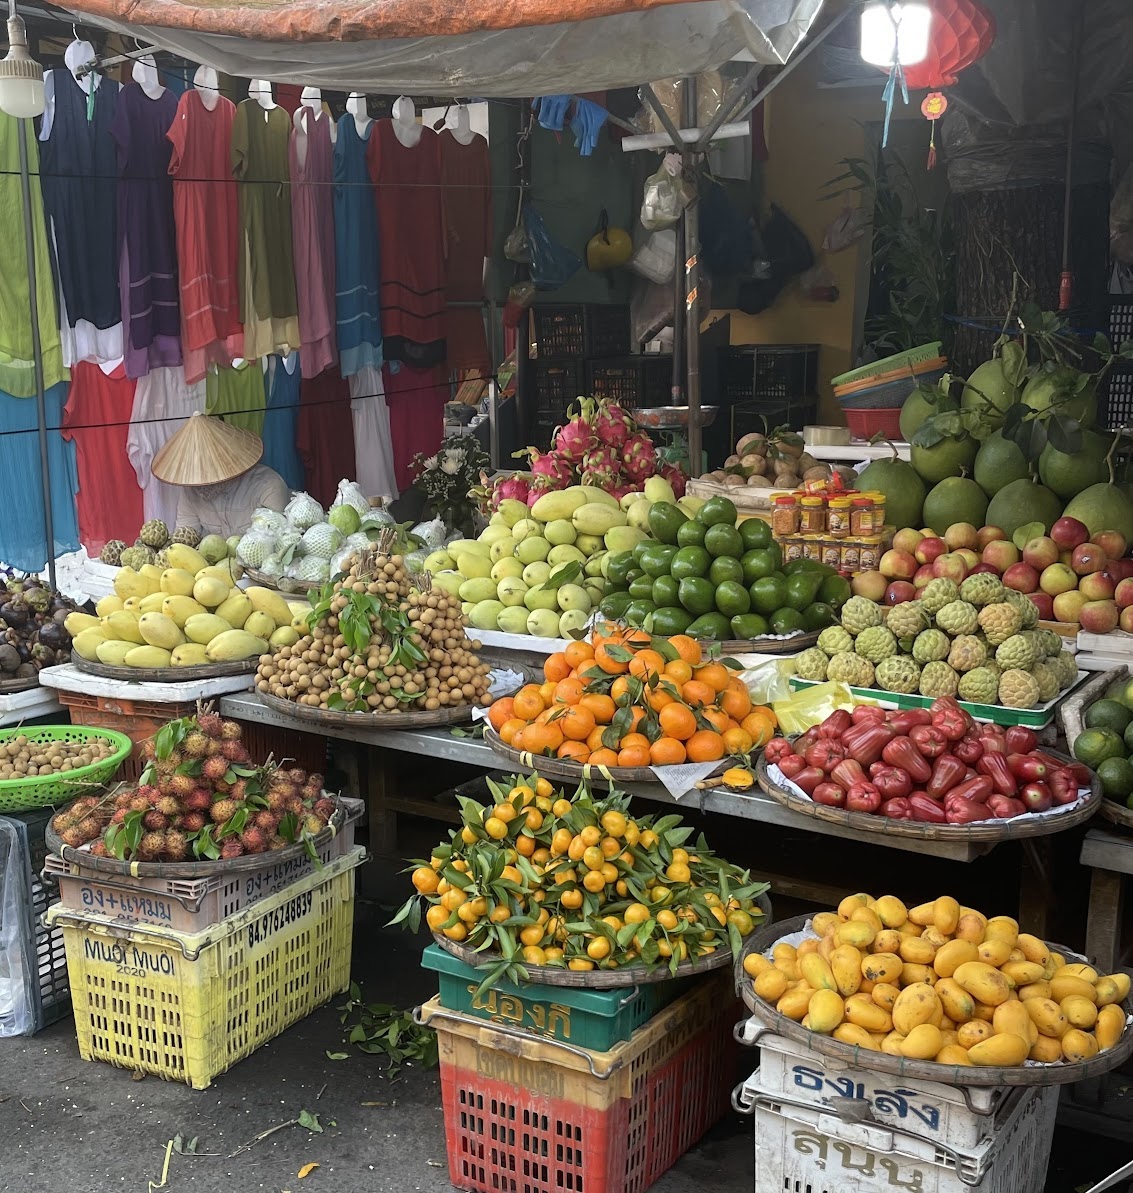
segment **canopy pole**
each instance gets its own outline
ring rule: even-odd
[[[689,477],[699,477],[702,469],[702,430],[700,422],[701,395],[699,361],[699,343],[698,258],[699,242],[697,198],[684,209],[682,217],[684,247],[682,276],[682,255],[677,258],[678,290],[682,290],[682,301],[686,340],[685,349],[687,376],[687,385]],[[693,76],[685,78],[684,101],[684,123],[690,127],[695,126],[697,119],[697,80]],[[684,169],[686,174],[695,169],[695,149],[681,142]]]
[[[42,495],[47,557],[46,561],[50,587],[56,590],[55,542],[50,483],[50,473],[46,418],[46,405],[42,351],[38,318],[38,294],[27,135],[33,128],[29,120],[19,119],[18,124],[18,135],[22,201],[28,283],[34,374],[36,390]]]

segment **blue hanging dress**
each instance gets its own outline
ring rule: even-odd
[[[294,354],[291,359],[295,367],[290,374],[285,367],[283,357],[273,357],[273,372],[264,420],[262,437],[264,448],[262,463],[277,472],[293,491],[304,491],[304,471],[297,445],[297,434],[300,393],[301,371],[298,355]]]
[[[334,197],[336,276],[336,324],[341,376],[350,377],[366,366],[381,367],[383,361],[379,290],[379,257],[377,219],[366,156],[368,140],[375,127],[374,121],[367,125],[367,138],[360,137],[353,114],[347,113],[339,121],[334,156]]]

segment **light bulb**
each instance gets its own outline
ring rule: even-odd
[[[927,4],[878,2],[869,4],[862,10],[860,52],[863,60],[872,65],[888,68],[896,64],[906,67],[921,62],[927,56],[929,35],[931,24],[931,11]]]
[[[9,53],[0,64],[0,110],[15,118],[27,119],[41,115],[45,109],[45,93],[42,67],[32,59],[28,51],[24,23],[20,17],[15,16],[8,19]]]

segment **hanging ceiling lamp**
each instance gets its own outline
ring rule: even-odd
[[[46,110],[43,68],[30,56],[23,19],[17,15],[13,3],[8,21],[9,52],[0,65],[0,110],[13,117],[24,119],[41,115]]]
[[[920,0],[912,3],[899,3],[894,0],[877,0],[864,6],[861,17],[860,53],[863,61],[887,70],[889,75],[883,94],[885,113],[882,141],[883,148],[887,143],[892,109],[898,85],[907,105],[908,95],[905,70],[922,61],[927,54],[932,20],[932,15],[928,5]]]

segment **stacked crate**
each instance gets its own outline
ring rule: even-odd
[[[763,433],[778,426],[786,425],[797,431],[817,420],[819,345],[751,345],[733,346],[725,351],[720,368],[720,404],[730,407],[731,445],[747,433]]]

